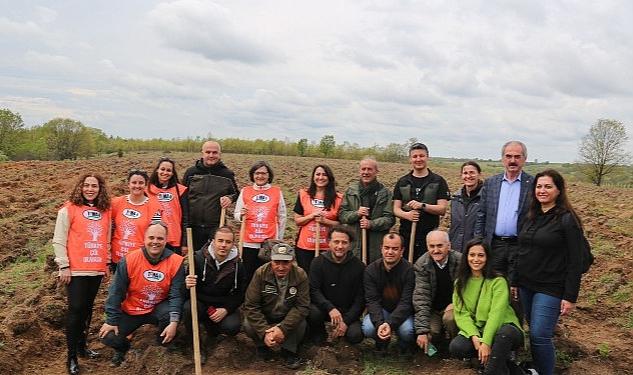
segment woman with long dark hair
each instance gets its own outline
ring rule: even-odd
[[[477,162],[471,160],[462,164],[461,169],[461,177],[463,184],[459,191],[452,196],[450,208],[451,212],[450,216],[451,220],[449,234],[452,250],[458,251],[464,253],[466,248],[466,244],[474,237],[474,229],[479,205],[481,188],[483,184],[481,177],[481,168]]]
[[[187,187],[178,183],[178,178],[175,161],[167,157],[161,157],[158,162],[149,179],[149,185],[147,190],[150,201],[160,207],[160,220],[167,224],[168,230],[167,247],[179,254],[186,253],[187,247],[183,246],[182,232],[183,206],[185,204],[183,196],[187,189]]]
[[[272,185],[274,175],[271,165],[265,161],[258,161],[249,169],[249,178],[253,185],[242,188],[235,207],[234,214],[235,220],[240,221],[244,220],[244,233],[240,233],[243,250],[242,257],[246,275],[246,284],[248,285],[256,269],[264,263],[258,257],[259,250],[265,240],[270,239],[283,240],[287,217],[286,206],[282,191],[280,187]]]
[[[553,343],[554,330],[559,317],[570,313],[575,306],[580,287],[583,238],[581,221],[569,202],[563,177],[555,170],[549,169],[537,174],[534,179],[535,183],[531,195],[531,201],[526,220],[518,237],[519,247],[511,274],[512,287],[518,287],[518,291],[530,329],[530,346],[535,367],[540,375],[548,375],[553,373],[555,365],[555,349]],[[513,288],[513,293],[516,297],[517,290]]]
[[[452,355],[458,358],[470,358],[477,357],[484,368],[484,374],[509,374],[509,362],[511,351],[521,347],[523,343],[523,332],[518,319],[509,301],[510,290],[506,279],[492,271],[489,247],[479,237],[467,242],[465,256],[463,256],[459,266],[453,294],[453,301],[455,322],[460,330],[458,336],[451,341],[449,348]]]
[[[342,194],[336,191],[335,177],[330,167],[324,164],[320,164],[315,166],[312,172],[309,187],[299,191],[294,209],[294,219],[299,229],[296,247],[296,256],[297,262],[308,274],[311,262],[314,257],[316,246],[317,222],[319,225],[319,250],[327,250],[327,235],[329,227],[339,224],[338,213],[342,200]]]
[[[79,374],[78,356],[90,358],[95,358],[99,354],[87,347],[87,336],[91,321],[94,300],[104,275],[109,276],[109,264],[111,260],[110,244],[111,224],[110,200],[103,177],[91,172],[80,177],[68,199],[58,212],[53,240],[55,260],[59,268],[59,283],[66,285],[68,306],[66,325],[67,355],[67,369],[70,374]]]

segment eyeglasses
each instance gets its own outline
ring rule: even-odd
[[[418,142],[415,142],[417,143],[413,143],[409,148],[409,151],[416,150],[424,150],[428,152],[428,149],[426,145],[422,143]]]
[[[173,163],[175,163],[173,159],[172,159],[168,157],[164,156],[159,158],[159,163],[162,162],[167,161]]]

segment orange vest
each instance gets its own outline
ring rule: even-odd
[[[122,310],[129,315],[140,315],[149,313],[153,311],[154,307],[168,298],[172,280],[177,273],[183,262],[183,257],[174,253],[157,264],[153,265],[147,260],[143,251],[133,251],[125,257],[129,282],[126,297],[121,306]]]
[[[161,220],[167,224],[168,228],[167,243],[171,246],[176,247],[180,247],[181,243],[182,229],[182,209],[180,203],[180,196],[182,196],[188,187],[178,184],[178,189],[174,186],[167,189],[161,188],[150,184],[148,190],[148,195],[151,202],[160,206]]]
[[[297,242],[297,247],[306,250],[314,250],[316,241],[316,220],[312,220],[300,228],[299,236]],[[320,208],[324,208],[323,199],[321,198],[310,198],[307,189],[302,189],[299,193],[300,201],[303,208],[303,216],[308,215]],[[327,210],[325,217],[330,220],[338,220],[338,213],[342,200],[342,195],[337,192],[333,207]],[[325,225],[320,225],[320,232],[319,236],[320,250],[324,251],[328,249],[327,240],[328,227]]]
[[[276,186],[272,186],[268,189],[264,190],[256,190],[253,186],[243,187],[242,194],[244,205],[249,208],[244,219],[245,223],[244,242],[253,243],[260,243],[269,238],[276,238],[277,234],[279,202],[282,193],[280,188]]]
[[[84,205],[79,206],[66,201],[64,205],[67,209],[70,224],[67,239],[67,252],[69,260],[70,271],[92,271],[105,272],[106,267],[108,260],[108,234],[111,228],[111,212],[109,209],[104,212],[100,211],[96,208]]]
[[[112,262],[117,263],[130,251],[138,249],[143,246],[144,237],[144,233],[151,221],[152,215],[160,209],[157,205],[149,200],[141,205],[136,205],[129,203],[126,196],[117,197],[112,200],[112,217],[114,224],[114,229],[112,237]]]

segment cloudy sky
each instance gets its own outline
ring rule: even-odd
[[[338,143],[346,141],[364,146],[402,143],[412,136],[428,144],[432,156],[499,158],[499,146],[508,139],[521,139],[528,145],[530,160],[571,161],[577,159],[577,142],[598,118],[613,118],[624,122],[633,138],[633,1],[438,1],[349,1],[255,0],[207,1],[198,0],[22,1],[0,0],[0,107],[19,112],[28,126],[41,124],[55,117],[70,117],[110,134],[126,137],[179,137],[198,136],[319,140],[325,134],[333,134]]]

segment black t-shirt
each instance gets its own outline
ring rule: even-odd
[[[429,174],[423,178],[412,176],[412,172],[400,178],[394,187],[393,196],[393,200],[401,200],[403,209],[409,201],[414,200],[429,204],[436,204],[439,199],[450,200],[450,194],[447,182],[444,178],[434,173],[429,169]],[[416,234],[416,239],[423,237],[431,230],[439,226],[439,216],[422,211]],[[411,222],[407,220],[400,220],[401,233],[410,233]]]

